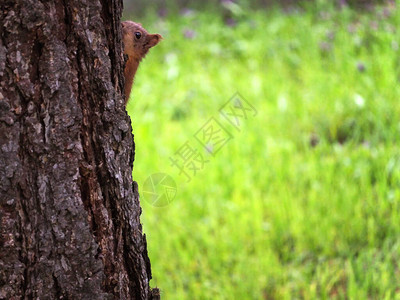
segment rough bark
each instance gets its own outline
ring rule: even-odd
[[[140,222],[140,208],[136,183],[131,182],[134,156],[134,146],[130,120],[124,108],[123,89],[123,61],[120,20],[123,0],[1,0],[0,5],[0,299],[152,299],[149,283],[151,274],[145,239]]]

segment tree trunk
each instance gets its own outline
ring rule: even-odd
[[[123,0],[1,0],[0,5],[0,299],[152,299],[149,283],[151,274],[145,238],[140,222],[141,211],[136,183],[132,182],[132,171],[134,156],[134,145],[130,121],[124,106],[123,70],[124,62],[122,51],[120,18]]]

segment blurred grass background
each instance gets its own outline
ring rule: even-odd
[[[141,192],[146,179],[153,173],[162,172],[174,177],[178,189],[176,197],[167,207],[156,207],[142,199],[144,231],[147,236],[153,275],[151,285],[160,287],[164,299],[400,299],[400,151],[399,147],[400,119],[400,49],[400,13],[394,1],[360,9],[340,1],[306,2],[299,6],[252,8],[241,2],[225,2],[218,6],[177,7],[172,1],[161,2],[164,6],[145,5],[140,1],[135,1],[140,10],[126,10],[124,18],[140,22],[151,32],[161,33],[165,39],[143,61],[138,72],[127,109],[132,119],[136,145],[136,155],[133,175]],[[171,165],[170,157],[187,141],[195,145],[194,135],[210,117],[216,117],[232,134],[234,138],[213,157],[203,153],[210,161],[190,181]],[[221,118],[218,110],[238,91],[259,113],[243,121],[239,132]]]

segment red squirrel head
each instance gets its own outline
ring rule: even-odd
[[[162,37],[158,34],[149,34],[140,24],[130,21],[122,22],[123,38],[124,48],[124,52],[128,57],[125,67],[124,71],[125,81],[125,105],[128,100],[134,79],[134,78],[140,62],[145,56],[148,52],[150,48],[158,44]]]
[[[123,35],[124,49],[124,53],[128,55],[130,59],[134,59],[140,61],[148,52],[150,48],[158,44],[162,38],[162,36],[158,34],[150,34],[138,23],[131,21],[122,22]]]

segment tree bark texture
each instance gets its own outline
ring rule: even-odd
[[[0,299],[152,299],[149,283],[151,274],[145,238],[140,222],[140,208],[136,183],[132,182],[132,171],[134,156],[134,146],[130,120],[125,110],[123,95],[123,61],[120,20],[123,0],[0,0]]]

